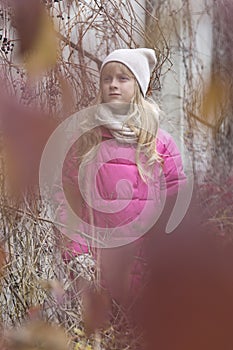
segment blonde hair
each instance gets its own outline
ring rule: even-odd
[[[162,164],[163,161],[156,149],[156,139],[158,131],[160,110],[157,104],[153,100],[149,101],[144,98],[135,77],[129,69],[124,64],[117,62],[110,62],[104,66],[112,70],[116,65],[121,68],[122,72],[134,78],[135,80],[135,90],[128,113],[128,117],[125,123],[135,134],[137,138],[137,143],[135,161],[141,178],[146,182],[148,178],[153,178],[153,166],[157,163]],[[95,128],[83,135],[78,146],[79,146],[79,150],[80,160],[94,158],[91,154],[93,148],[101,143],[102,137],[100,128]],[[100,76],[100,88],[96,98],[92,104],[97,105],[104,103],[102,95],[102,90],[101,85],[102,73]],[[143,164],[141,158],[141,154],[146,155],[146,164]],[[135,117],[139,115],[139,125],[135,125]]]
[[[150,102],[144,98],[139,87],[138,83],[136,81],[135,94],[131,103],[132,108],[131,109],[132,112],[129,117],[127,124],[135,133],[137,137],[138,141],[136,151],[136,162],[140,175],[145,182],[145,175],[151,177],[153,172],[153,165],[156,163],[162,164],[163,162],[162,158],[158,153],[156,147],[156,142],[159,125],[159,120],[160,110],[157,104]],[[140,118],[140,127],[135,126],[132,122],[135,114],[139,114]],[[146,164],[143,166],[139,156],[143,153],[146,156],[147,160]]]

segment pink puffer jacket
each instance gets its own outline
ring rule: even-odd
[[[120,143],[112,137],[107,130],[103,128],[103,140],[94,160],[82,169],[80,167],[79,189],[82,195],[82,204],[78,214],[84,222],[80,224],[79,230],[91,235],[94,227],[95,237],[101,241],[104,236],[104,242],[110,250],[105,252],[105,258],[109,254],[113,256],[113,247],[125,246],[132,242],[139,242],[132,246],[129,271],[133,278],[130,284],[138,284],[142,270],[142,264],[137,264],[133,257],[137,256],[138,260],[143,261],[140,251],[143,239],[139,239],[155,224],[161,203],[161,198],[175,194],[183,183],[187,181],[184,173],[180,153],[173,139],[166,131],[159,129],[157,140],[157,150],[164,161],[161,173],[161,166],[156,164],[154,168],[154,178],[147,184],[142,180],[135,162],[135,148],[133,144]],[[71,256],[88,252],[86,239],[76,234],[72,234],[64,229],[64,233],[73,238],[64,257],[69,260]],[[76,187],[78,182],[78,175],[77,166],[74,161],[68,160],[64,173],[64,181]],[[64,224],[68,224],[68,218],[63,206],[63,194],[59,192],[57,196],[59,204],[59,219]],[[119,251],[120,247],[114,250]]]

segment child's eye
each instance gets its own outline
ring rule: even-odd
[[[109,82],[110,81],[110,77],[103,77],[102,81],[103,79],[103,82]]]
[[[121,76],[120,79],[121,81],[125,81],[129,80],[129,77],[127,76]]]

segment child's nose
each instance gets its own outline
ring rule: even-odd
[[[111,80],[110,87],[110,88],[114,88],[118,87],[118,82],[116,78],[114,78]]]

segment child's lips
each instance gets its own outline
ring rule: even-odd
[[[120,94],[116,93],[110,93],[109,96],[111,97],[120,96]]]

